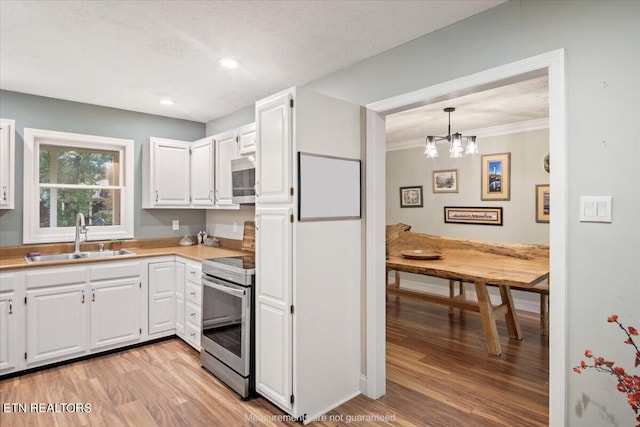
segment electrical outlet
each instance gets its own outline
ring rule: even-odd
[[[179,220],[173,220],[172,223],[172,230],[177,231],[179,230]]]

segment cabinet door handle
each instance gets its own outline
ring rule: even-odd
[[[10,299],[8,300],[9,306],[9,310],[8,314],[13,314],[12,305],[12,299]]]
[[[83,289],[82,293],[82,297],[81,302],[83,305],[85,302],[85,292]]]
[[[155,193],[155,202],[158,202],[159,198],[158,190],[156,190]]]
[[[195,313],[193,312],[189,314],[191,315],[190,316],[195,318]]]
[[[2,187],[3,195],[3,201],[6,201],[7,199],[7,187],[5,186]]]
[[[259,215],[256,215],[254,219],[254,227],[256,231],[259,231],[258,223],[259,219]]]
[[[259,190],[258,192],[258,187],[259,181],[256,181],[256,185],[255,183],[254,188],[255,195],[256,197],[260,197]]]
[[[95,290],[93,290],[92,293],[92,302],[95,302]]]
[[[191,335],[190,336],[193,338],[195,338],[195,333],[193,332],[189,334]]]
[[[196,296],[196,292],[193,291],[191,292],[190,293],[191,296]]]
[[[213,190],[210,190],[209,193],[209,200],[213,202],[213,200],[212,196]]]

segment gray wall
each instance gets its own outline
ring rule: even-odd
[[[426,159],[423,147],[390,151],[386,155],[386,224],[402,223],[412,225],[412,231],[458,238],[489,241],[549,244],[549,225],[535,222],[535,184],[549,184],[549,174],[543,170],[543,158],[549,151],[548,129],[531,132],[480,138],[478,142],[481,153],[475,156],[466,156],[461,159],[449,159],[444,145],[440,146],[440,158]],[[511,152],[511,199],[507,201],[480,201],[481,154]],[[504,226],[454,224],[444,222],[444,206],[503,207]],[[432,170],[458,169],[459,192],[433,194],[432,189]],[[423,185],[423,208],[400,208],[399,186]]]
[[[135,238],[169,237],[195,233],[204,228],[206,222],[204,210],[179,210],[151,209],[145,210],[141,209],[142,167],[142,144],[148,144],[150,136],[192,141],[205,137],[205,124],[134,112],[6,91],[0,91],[0,117],[16,120],[16,192],[15,209],[0,211],[0,246],[22,245],[23,207],[23,168],[24,128],[32,128],[131,139],[135,140],[135,199],[134,230]],[[171,231],[171,222],[174,218],[180,220],[180,231]]]
[[[581,360],[586,346],[630,369],[634,356],[618,331],[605,321],[608,315],[616,312],[624,322],[637,327],[640,323],[640,264],[637,260],[640,249],[640,227],[637,220],[640,209],[640,175],[636,172],[640,159],[640,78],[639,24],[640,1],[555,1],[526,0],[511,1],[312,82],[308,86],[317,91],[360,104],[377,101],[561,48],[565,48],[567,113],[568,203],[567,240],[568,250],[567,268],[568,282],[566,381],[568,385],[567,419],[570,426],[632,425],[634,418],[624,396],[616,390],[612,379],[594,372],[577,376],[569,369]],[[613,224],[579,223],[579,199],[581,195],[613,195]]]
[[[255,110],[254,103],[248,106],[231,114],[216,120],[208,122],[206,125],[206,136],[210,136],[243,126],[251,123],[255,121]]]

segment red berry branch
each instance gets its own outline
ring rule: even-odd
[[[593,364],[588,364],[584,360],[580,362],[580,365],[573,368],[574,371],[579,374],[588,369],[593,369],[599,372],[603,372],[615,376],[618,382],[617,386],[617,390],[626,394],[629,404],[636,415],[636,419],[639,423],[636,427],[640,427],[640,417],[639,413],[640,409],[640,376],[627,373],[621,366],[615,366],[615,361],[609,361],[602,357],[595,357],[591,351],[587,349],[584,354],[589,359],[593,359]],[[633,326],[624,327],[618,320],[618,316],[614,314],[608,317],[607,321],[610,323],[615,323],[627,334],[627,340],[623,342],[633,346],[635,350],[635,354],[634,369],[640,365],[640,351],[633,339],[633,336],[639,336],[638,332]]]

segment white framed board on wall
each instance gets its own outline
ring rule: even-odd
[[[361,160],[298,152],[298,221],[320,221],[357,219],[361,218]]]

